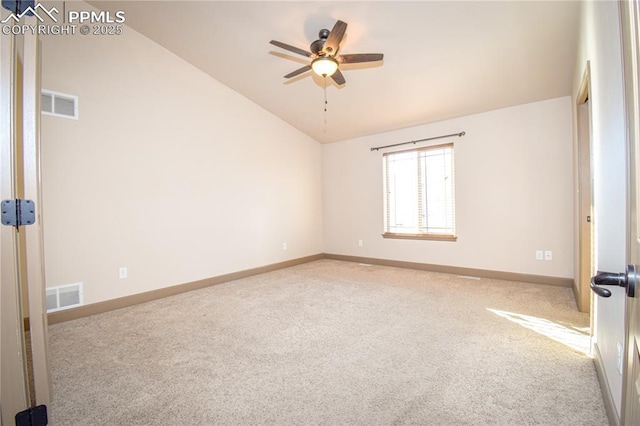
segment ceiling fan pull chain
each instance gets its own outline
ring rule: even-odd
[[[327,103],[328,105],[327,98],[327,79],[325,75],[324,77],[324,126],[324,132],[326,135],[327,129]]]
[[[327,103],[328,105],[327,98],[327,92],[326,75],[324,78],[324,111],[326,114],[327,108]]]

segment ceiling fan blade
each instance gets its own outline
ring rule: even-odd
[[[270,43],[274,45],[289,51],[299,54],[303,56],[310,57],[312,56],[312,53],[288,44],[280,42],[275,40],[271,40]]]
[[[322,50],[329,56],[335,56],[340,48],[340,44],[346,32],[347,26],[345,22],[338,20],[331,31],[326,41]]]
[[[336,84],[341,85],[345,84],[345,82],[346,82],[344,77],[340,70],[339,69],[335,71],[335,72],[331,77],[334,81]]]
[[[307,65],[294,71],[284,76],[284,78],[289,78],[294,77],[307,71],[311,70],[311,66],[309,65]]]
[[[383,54],[365,53],[367,54],[351,54],[341,55],[337,58],[340,63],[355,63],[372,62],[379,61],[383,60]]]

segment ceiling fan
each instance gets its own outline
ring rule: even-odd
[[[320,76],[325,77],[330,77],[334,80],[336,84],[341,85],[345,83],[345,79],[339,68],[340,64],[360,63],[381,61],[383,58],[383,54],[376,53],[352,54],[338,55],[340,48],[340,44],[346,32],[347,26],[345,22],[338,20],[331,31],[327,29],[323,29],[319,31],[319,39],[311,43],[309,52],[291,45],[274,40],[269,41],[271,44],[306,57],[311,58],[311,63],[284,76],[284,78],[291,78],[311,70]]]

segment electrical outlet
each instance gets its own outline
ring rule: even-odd
[[[544,259],[548,261],[552,260],[553,259],[552,255],[552,251],[548,250],[547,249],[544,253]]]
[[[541,250],[536,250],[535,255],[536,260],[543,260],[544,258],[543,251]]]
[[[287,247],[287,242],[283,242],[282,246],[283,248],[283,250],[287,250],[288,246]]]
[[[126,267],[120,267],[119,270],[119,278],[122,279],[126,279],[128,275],[128,272]]]
[[[363,240],[359,239],[361,240],[358,240],[358,247],[363,247]]]

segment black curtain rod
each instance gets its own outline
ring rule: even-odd
[[[373,147],[372,146],[371,151],[376,151],[381,149],[399,146],[409,144],[415,144],[419,142],[421,142],[456,136],[461,137],[467,134],[463,131],[464,132],[456,133],[428,138],[417,140],[406,142],[377,147]]]

